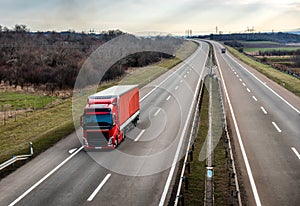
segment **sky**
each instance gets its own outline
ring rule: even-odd
[[[252,28],[257,32],[272,31],[288,31],[300,28],[300,0],[189,0],[44,0],[0,0],[0,25],[13,28],[15,24],[24,24],[32,31],[62,31],[71,30],[88,32],[93,29],[97,33],[105,30],[114,29],[119,29],[125,32],[139,35],[152,34],[166,34],[181,35],[185,34],[186,30],[192,30],[192,34],[205,34],[216,33],[216,26],[219,32],[227,33],[242,32]]]

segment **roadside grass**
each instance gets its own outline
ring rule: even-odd
[[[158,77],[184,60],[194,52],[197,48],[197,44],[193,42],[189,41],[187,41],[177,50],[175,58],[171,59],[164,59],[159,62],[152,65],[140,68],[134,69],[134,72],[127,74],[120,82],[120,84],[124,85],[131,84],[138,84],[140,88],[144,86]]]
[[[73,121],[72,112],[72,99],[70,98],[65,100],[59,104],[53,107],[42,110],[38,110],[34,113],[26,117],[24,116],[18,117],[16,122],[12,119],[8,119],[5,126],[1,125],[0,128],[0,164],[13,156],[18,155],[27,154],[29,150],[28,144],[30,141],[33,143],[34,151],[34,156],[38,156],[37,155],[53,145],[62,138],[71,133],[75,130]],[[114,81],[112,82],[103,83],[98,91],[103,90],[116,84]]]
[[[42,108],[48,105],[57,99],[57,97],[45,96],[41,95],[29,94],[18,92],[14,92],[8,91],[10,92],[0,92],[0,110],[4,107],[10,107],[16,109],[26,109],[30,108],[33,109],[37,109]]]
[[[197,136],[195,140],[193,153],[194,155],[194,160],[190,164],[190,168],[191,172],[189,175],[186,171],[184,176],[187,176],[189,181],[189,186],[188,190],[183,189],[183,193],[184,199],[186,205],[203,205],[204,203],[205,188],[206,166],[206,161],[198,161],[198,157],[207,136],[209,124],[208,114],[209,108],[209,95],[207,89],[204,89],[203,97],[202,102],[200,114],[200,121]]]
[[[263,64],[256,61],[239,52],[233,48],[227,46],[227,49],[236,57],[250,66],[254,68],[258,71],[287,89],[293,93],[298,96],[300,96],[300,80],[290,75],[277,70],[268,65]]]
[[[183,45],[177,50],[175,56],[181,60],[183,61],[184,60],[189,56],[197,49],[198,45],[198,44],[192,41],[185,41]]]
[[[62,133],[67,134],[74,130],[70,125],[72,125],[71,106],[71,100],[66,100],[66,101],[52,108],[45,110],[36,111],[35,113],[27,117],[19,118],[18,117],[18,121],[9,120],[5,126],[1,125],[0,130],[0,163],[10,158],[14,155],[20,155],[26,148],[28,151],[28,142],[32,141],[33,143],[35,153],[37,154],[39,150],[42,150],[46,148],[45,145],[46,144],[57,139],[57,135]],[[40,142],[39,145],[35,144],[36,142]]]
[[[74,131],[74,126],[72,114],[72,99],[70,98],[51,108],[48,108],[44,110],[39,110],[27,117],[23,116],[18,118],[18,120],[8,119],[4,127],[3,123],[0,127],[0,163],[1,163],[11,158],[12,156],[17,155],[25,154],[29,153],[29,148],[28,143],[33,141],[34,152],[34,156],[36,156],[40,153],[53,145],[61,139]],[[168,60],[164,60],[158,63],[155,68],[161,68],[158,70],[144,69],[148,72],[141,72],[137,70],[132,73],[131,80],[126,83],[137,84],[142,86],[156,78],[164,72],[181,62],[178,58]],[[188,57],[197,47],[196,43],[191,44],[189,43],[180,48],[186,57]],[[117,79],[117,80],[101,84],[98,91],[103,90],[117,84],[123,80]],[[3,173],[7,173],[5,171],[1,171],[0,179]],[[13,169],[7,167],[7,171]],[[18,163],[17,167],[23,163]]]
[[[179,63],[179,61],[171,59],[172,60],[162,60],[159,64],[155,64],[150,66],[148,66],[141,68],[136,69],[135,71],[126,75],[120,82],[121,85],[130,85],[138,83],[138,84],[140,88],[144,86],[158,77],[172,67],[165,67],[160,65],[168,64],[170,65],[172,64],[167,61],[173,62],[176,64],[175,65]]]

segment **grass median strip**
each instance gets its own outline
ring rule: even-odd
[[[295,77],[277,70],[272,67],[271,66],[260,63],[254,60],[239,52],[231,47],[227,47],[230,52],[236,57],[247,64],[252,67],[266,76],[284,87],[293,93],[298,96],[300,96],[300,80]]]
[[[184,199],[186,205],[203,205],[204,203],[205,183],[206,167],[206,161],[198,161],[198,155],[199,155],[203,145],[207,136],[208,129],[209,123],[208,115],[209,105],[209,98],[208,91],[205,89],[204,91],[201,108],[200,115],[200,122],[197,136],[195,140],[194,147],[194,154],[195,158],[190,164],[190,168],[191,172],[189,175],[186,171],[186,175],[189,180],[189,190],[184,189],[183,195]]]
[[[193,161],[190,162],[190,169],[191,173],[189,174],[185,170],[185,175],[189,181],[189,185],[188,190],[184,188],[183,189],[184,204],[189,205],[204,205],[205,197],[205,189],[206,167],[206,160],[202,161],[199,161],[198,157],[207,137],[208,130],[209,126],[209,94],[206,88],[204,91],[201,107],[200,116],[200,120],[197,137],[196,136],[194,147],[194,156]],[[232,195],[231,193],[234,189],[233,183],[229,182],[229,175],[231,175],[227,167],[226,150],[224,146],[224,141],[223,137],[220,139],[214,138],[216,146],[214,149],[213,160],[214,169],[213,170],[214,174],[213,178],[214,186],[214,205],[230,205],[232,201]],[[213,131],[217,133],[217,135],[222,135],[222,128],[213,127]],[[220,108],[215,103],[213,110],[218,114]],[[216,115],[213,119],[215,123],[220,121],[220,115]],[[217,91],[214,91],[214,94],[217,95]]]

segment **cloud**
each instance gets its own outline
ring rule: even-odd
[[[19,1],[21,0],[0,0],[0,24],[11,26],[15,24],[23,23],[33,30],[61,30],[74,29],[78,31],[85,30],[92,28],[98,31],[114,28],[118,28],[130,32],[152,30],[170,32],[183,32],[187,29],[191,29],[201,31],[214,31],[216,25],[226,31],[238,31],[243,30],[250,26],[262,25],[265,21],[288,11],[292,13],[288,17],[289,20],[292,16],[299,19],[297,13],[300,9],[300,3],[292,0],[287,0],[283,4],[281,0],[267,0],[263,1],[253,0],[226,0],[167,0],[115,0],[111,1],[105,0],[51,0],[47,1],[33,0]],[[298,25],[293,27],[300,27]]]

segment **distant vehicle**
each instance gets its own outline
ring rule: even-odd
[[[124,131],[131,122],[136,125],[139,118],[140,111],[139,96],[139,90],[137,85],[126,85],[122,86],[115,86],[94,94],[88,97],[88,104],[84,107],[84,112],[81,118],[81,125],[83,128],[83,145],[86,150],[93,149],[103,149],[116,148],[120,142],[124,140],[125,136]]]
[[[221,52],[224,53],[226,52],[226,48],[221,48]]]

